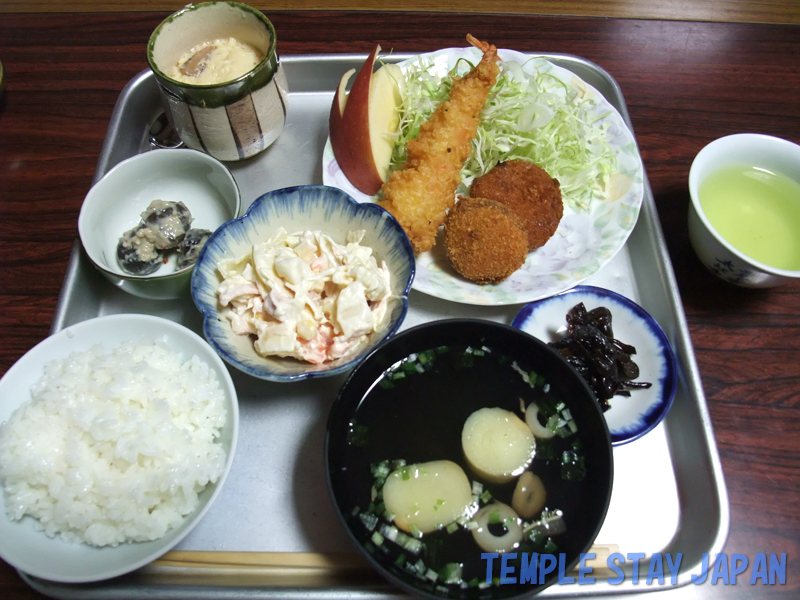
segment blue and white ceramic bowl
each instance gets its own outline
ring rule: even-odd
[[[204,332],[207,339],[225,361],[251,376],[267,380],[285,382],[340,374],[354,367],[369,350],[396,332],[404,320],[408,306],[408,295],[415,272],[414,254],[405,232],[391,214],[376,205],[358,203],[343,191],[332,187],[309,185],[281,189],[268,192],[256,200],[244,215],[225,224],[215,232],[205,245],[196,265],[191,284],[192,298],[204,316]],[[216,295],[221,278],[216,266],[222,259],[242,256],[251,251],[254,244],[267,240],[280,226],[288,232],[318,230],[325,232],[338,242],[343,244],[348,231],[366,230],[361,244],[372,248],[377,262],[386,261],[391,274],[392,296],[386,320],[381,330],[374,332],[357,354],[319,365],[315,365],[290,358],[262,357],[255,352],[252,336],[241,336],[234,333],[227,318],[222,316]]]
[[[677,385],[677,372],[674,352],[662,328],[643,308],[627,298],[609,290],[591,286],[578,286],[570,290],[549,298],[528,304],[522,308],[511,324],[545,342],[553,342],[565,336],[567,330],[566,315],[571,308],[583,301],[587,311],[603,305],[612,313],[612,325],[615,338],[636,348],[637,352],[632,358],[641,371],[637,381],[653,383],[650,389],[632,389],[630,397],[614,396],[610,401],[611,408],[604,413],[613,445],[625,444],[641,437],[653,429],[664,419],[673,402]]]

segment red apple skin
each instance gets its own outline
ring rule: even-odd
[[[346,73],[334,96],[329,120],[330,138],[334,155],[340,167],[351,183],[360,191],[371,196],[379,192],[383,183],[374,161],[370,138],[369,115],[369,108],[370,87],[374,64],[381,46],[377,45],[360,69],[353,83],[350,93],[344,98],[346,83],[352,73]]]

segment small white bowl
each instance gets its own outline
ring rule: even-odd
[[[722,280],[742,287],[753,288],[774,287],[800,278],[800,271],[780,269],[761,263],[738,250],[720,235],[706,217],[699,201],[699,187],[707,176],[720,168],[736,165],[747,165],[778,173],[800,182],[800,146],[783,139],[761,134],[744,133],[722,137],[705,146],[694,159],[689,173],[689,190],[691,198],[688,216],[688,226],[690,241],[695,252],[706,268]],[[800,244],[800,231],[798,231],[796,243]]]
[[[180,526],[169,530],[162,538],[153,541],[121,544],[115,547],[96,547],[49,537],[34,527],[33,519],[26,517],[19,521],[12,521],[6,516],[5,495],[0,493],[0,557],[14,567],[32,576],[57,582],[76,583],[103,580],[130,572],[156,559],[180,542],[197,524],[217,497],[231,468],[237,443],[239,418],[237,394],[228,370],[217,355],[200,336],[180,325],[166,319],[147,315],[121,314],[91,319],[66,328],[44,340],[28,352],[8,370],[0,381],[0,423],[8,420],[11,414],[31,397],[30,389],[43,375],[45,364],[78,351],[85,351],[98,344],[110,349],[129,341],[155,341],[165,337],[170,348],[187,360],[195,355],[215,372],[226,401],[227,418],[219,439],[227,454],[224,471],[216,483],[208,485],[199,496],[200,502],[194,512],[186,516]]]
[[[531,303],[523,307],[514,319],[512,325],[547,343],[554,342],[564,337],[567,331],[566,313],[581,301],[588,311],[601,306],[608,308],[612,315],[612,327],[615,338],[636,348],[637,353],[631,357],[640,369],[640,375],[635,381],[652,383],[651,388],[631,390],[631,397],[615,396],[609,401],[611,408],[604,412],[613,445],[621,445],[642,437],[662,421],[672,405],[677,387],[677,371],[674,353],[664,332],[655,320],[640,306],[627,298],[604,288],[589,286],[578,286],[573,289],[543,300]]]
[[[209,342],[228,363],[254,377],[267,380],[285,382],[336,375],[352,369],[371,349],[396,332],[404,320],[408,307],[408,295],[415,271],[414,255],[405,232],[389,212],[375,204],[360,204],[340,189],[325,186],[309,185],[274,190],[259,197],[243,216],[224,225],[211,236],[200,254],[192,280],[192,298],[204,316],[204,333]],[[321,364],[312,364],[291,358],[259,356],[254,349],[253,337],[234,333],[228,319],[221,315],[217,291],[221,277],[216,267],[221,259],[243,256],[252,251],[254,243],[266,241],[280,226],[290,233],[297,231],[319,230],[331,236],[337,243],[344,243],[348,231],[362,230],[366,232],[361,244],[370,247],[377,262],[386,261],[391,275],[391,296],[386,318],[380,330],[373,332],[357,353]]]
[[[168,255],[168,261],[151,275],[139,276],[124,272],[117,263],[116,252],[120,237],[140,221],[140,215],[154,199],[184,203],[194,218],[192,227],[214,231],[222,224],[238,216],[241,205],[240,191],[231,173],[221,162],[201,152],[185,149],[158,149],[136,155],[121,162],[104,175],[91,189],[84,200],[78,220],[79,235],[85,251],[94,265],[112,284],[133,295],[151,299],[173,299],[187,293],[193,265],[177,270],[174,252]]]

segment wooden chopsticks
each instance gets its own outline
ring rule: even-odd
[[[384,581],[360,554],[352,553],[250,552],[208,551],[170,551],[138,572],[137,577],[151,584],[218,585],[285,587],[330,587],[336,585],[373,585]],[[592,576],[598,578],[606,577],[613,573],[606,566],[608,557],[615,552],[619,552],[619,546],[596,544],[589,550],[597,556],[594,560],[585,561],[585,565],[593,568]],[[570,575],[577,575],[577,568]]]

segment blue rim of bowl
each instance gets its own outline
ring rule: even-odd
[[[403,291],[402,311],[395,324],[383,333],[380,343],[384,342],[395,334],[404,321],[408,311],[408,297],[415,275],[415,266],[413,250],[405,232],[395,218],[385,209],[375,204],[360,204],[348,194],[338,188],[321,185],[300,185],[270,191],[257,198],[242,216],[227,222],[214,231],[201,250],[196,264],[200,264],[204,259],[207,249],[213,246],[213,241],[227,229],[245,220],[265,202],[281,202],[285,198],[302,191],[316,191],[327,194],[333,193],[360,211],[364,210],[388,215],[392,224],[401,234],[400,239],[406,252],[412,257],[408,281]],[[200,271],[195,269],[191,281],[191,295],[195,304],[203,316],[203,328],[204,336],[208,342],[226,362],[247,374],[259,379],[280,382],[291,382],[337,375],[350,371],[372,352],[368,351],[335,368],[305,371],[301,373],[285,375],[271,374],[250,367],[239,361],[220,346],[211,334],[209,328],[209,320],[215,317],[215,310],[200,299],[199,287]],[[321,366],[308,363],[309,368]]]
[[[648,330],[657,340],[661,348],[661,356],[666,372],[661,383],[663,389],[658,402],[639,418],[645,424],[641,428],[625,433],[615,433],[609,429],[613,446],[624,445],[640,438],[654,429],[666,416],[673,404],[677,389],[677,363],[674,351],[664,331],[655,319],[637,303],[622,295],[607,289],[594,286],[581,285],[544,299],[530,303],[524,306],[513,319],[512,326],[521,329],[535,309],[564,296],[575,294],[582,294],[596,297],[601,300],[611,299],[631,310]]]

